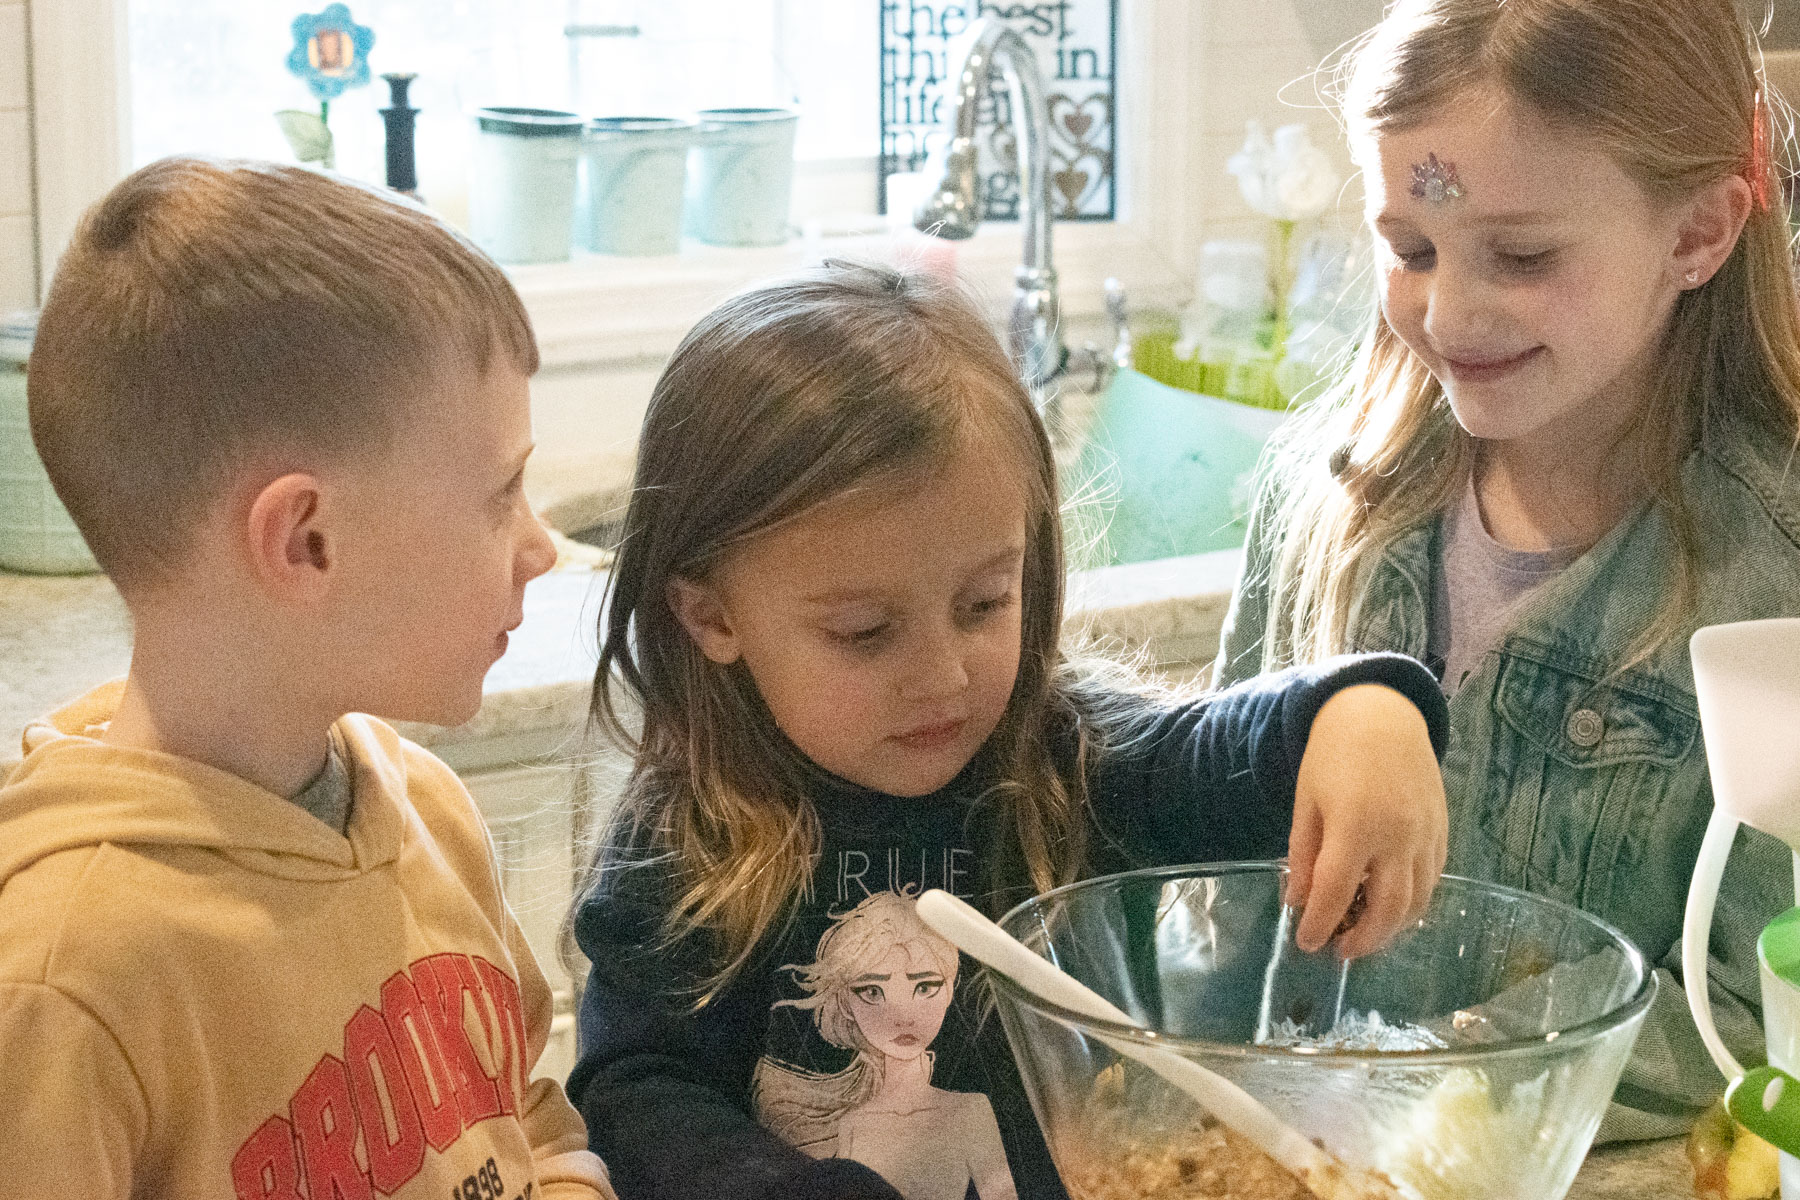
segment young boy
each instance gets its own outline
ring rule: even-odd
[[[527,383],[538,357],[525,312],[502,272],[424,210],[312,171],[267,164],[167,159],[137,171],[89,212],[62,260],[42,314],[28,377],[33,434],[56,489],[129,607],[136,631],[130,672],[27,731],[25,760],[0,790],[0,1177],[44,1195],[349,1199],[612,1197],[605,1170],[558,1085],[529,1079],[551,1021],[548,988],[502,898],[488,839],[474,804],[448,768],[371,716],[455,725],[476,713],[483,679],[520,619],[523,590],[554,558],[520,488],[530,441]]]

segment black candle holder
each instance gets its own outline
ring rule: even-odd
[[[419,109],[409,106],[408,89],[417,74],[409,73],[388,73],[381,75],[390,88],[390,106],[380,110],[386,129],[386,184],[391,188],[416,198],[418,187],[415,150],[415,124]]]

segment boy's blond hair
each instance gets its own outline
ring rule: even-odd
[[[307,169],[264,162],[166,158],[135,171],[85,214],[57,269],[39,324],[27,378],[32,435],[53,485],[103,568],[123,588],[157,583],[181,562],[193,533],[241,471],[300,469],[389,444],[408,404],[426,402],[429,385],[447,363],[485,371],[497,350],[526,375],[535,372],[539,356],[524,307],[503,272],[469,241],[425,210],[389,193]]]

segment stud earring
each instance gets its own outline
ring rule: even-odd
[[[1686,283],[1690,285],[1694,285],[1698,284],[1701,272],[1697,269],[1691,269],[1685,273],[1684,278]]]

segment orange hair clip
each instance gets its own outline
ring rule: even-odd
[[[1768,211],[1771,206],[1769,183],[1771,168],[1769,144],[1771,122],[1764,90],[1759,86],[1753,102],[1753,140],[1751,156],[1747,171],[1748,181],[1751,187],[1757,211]]]

